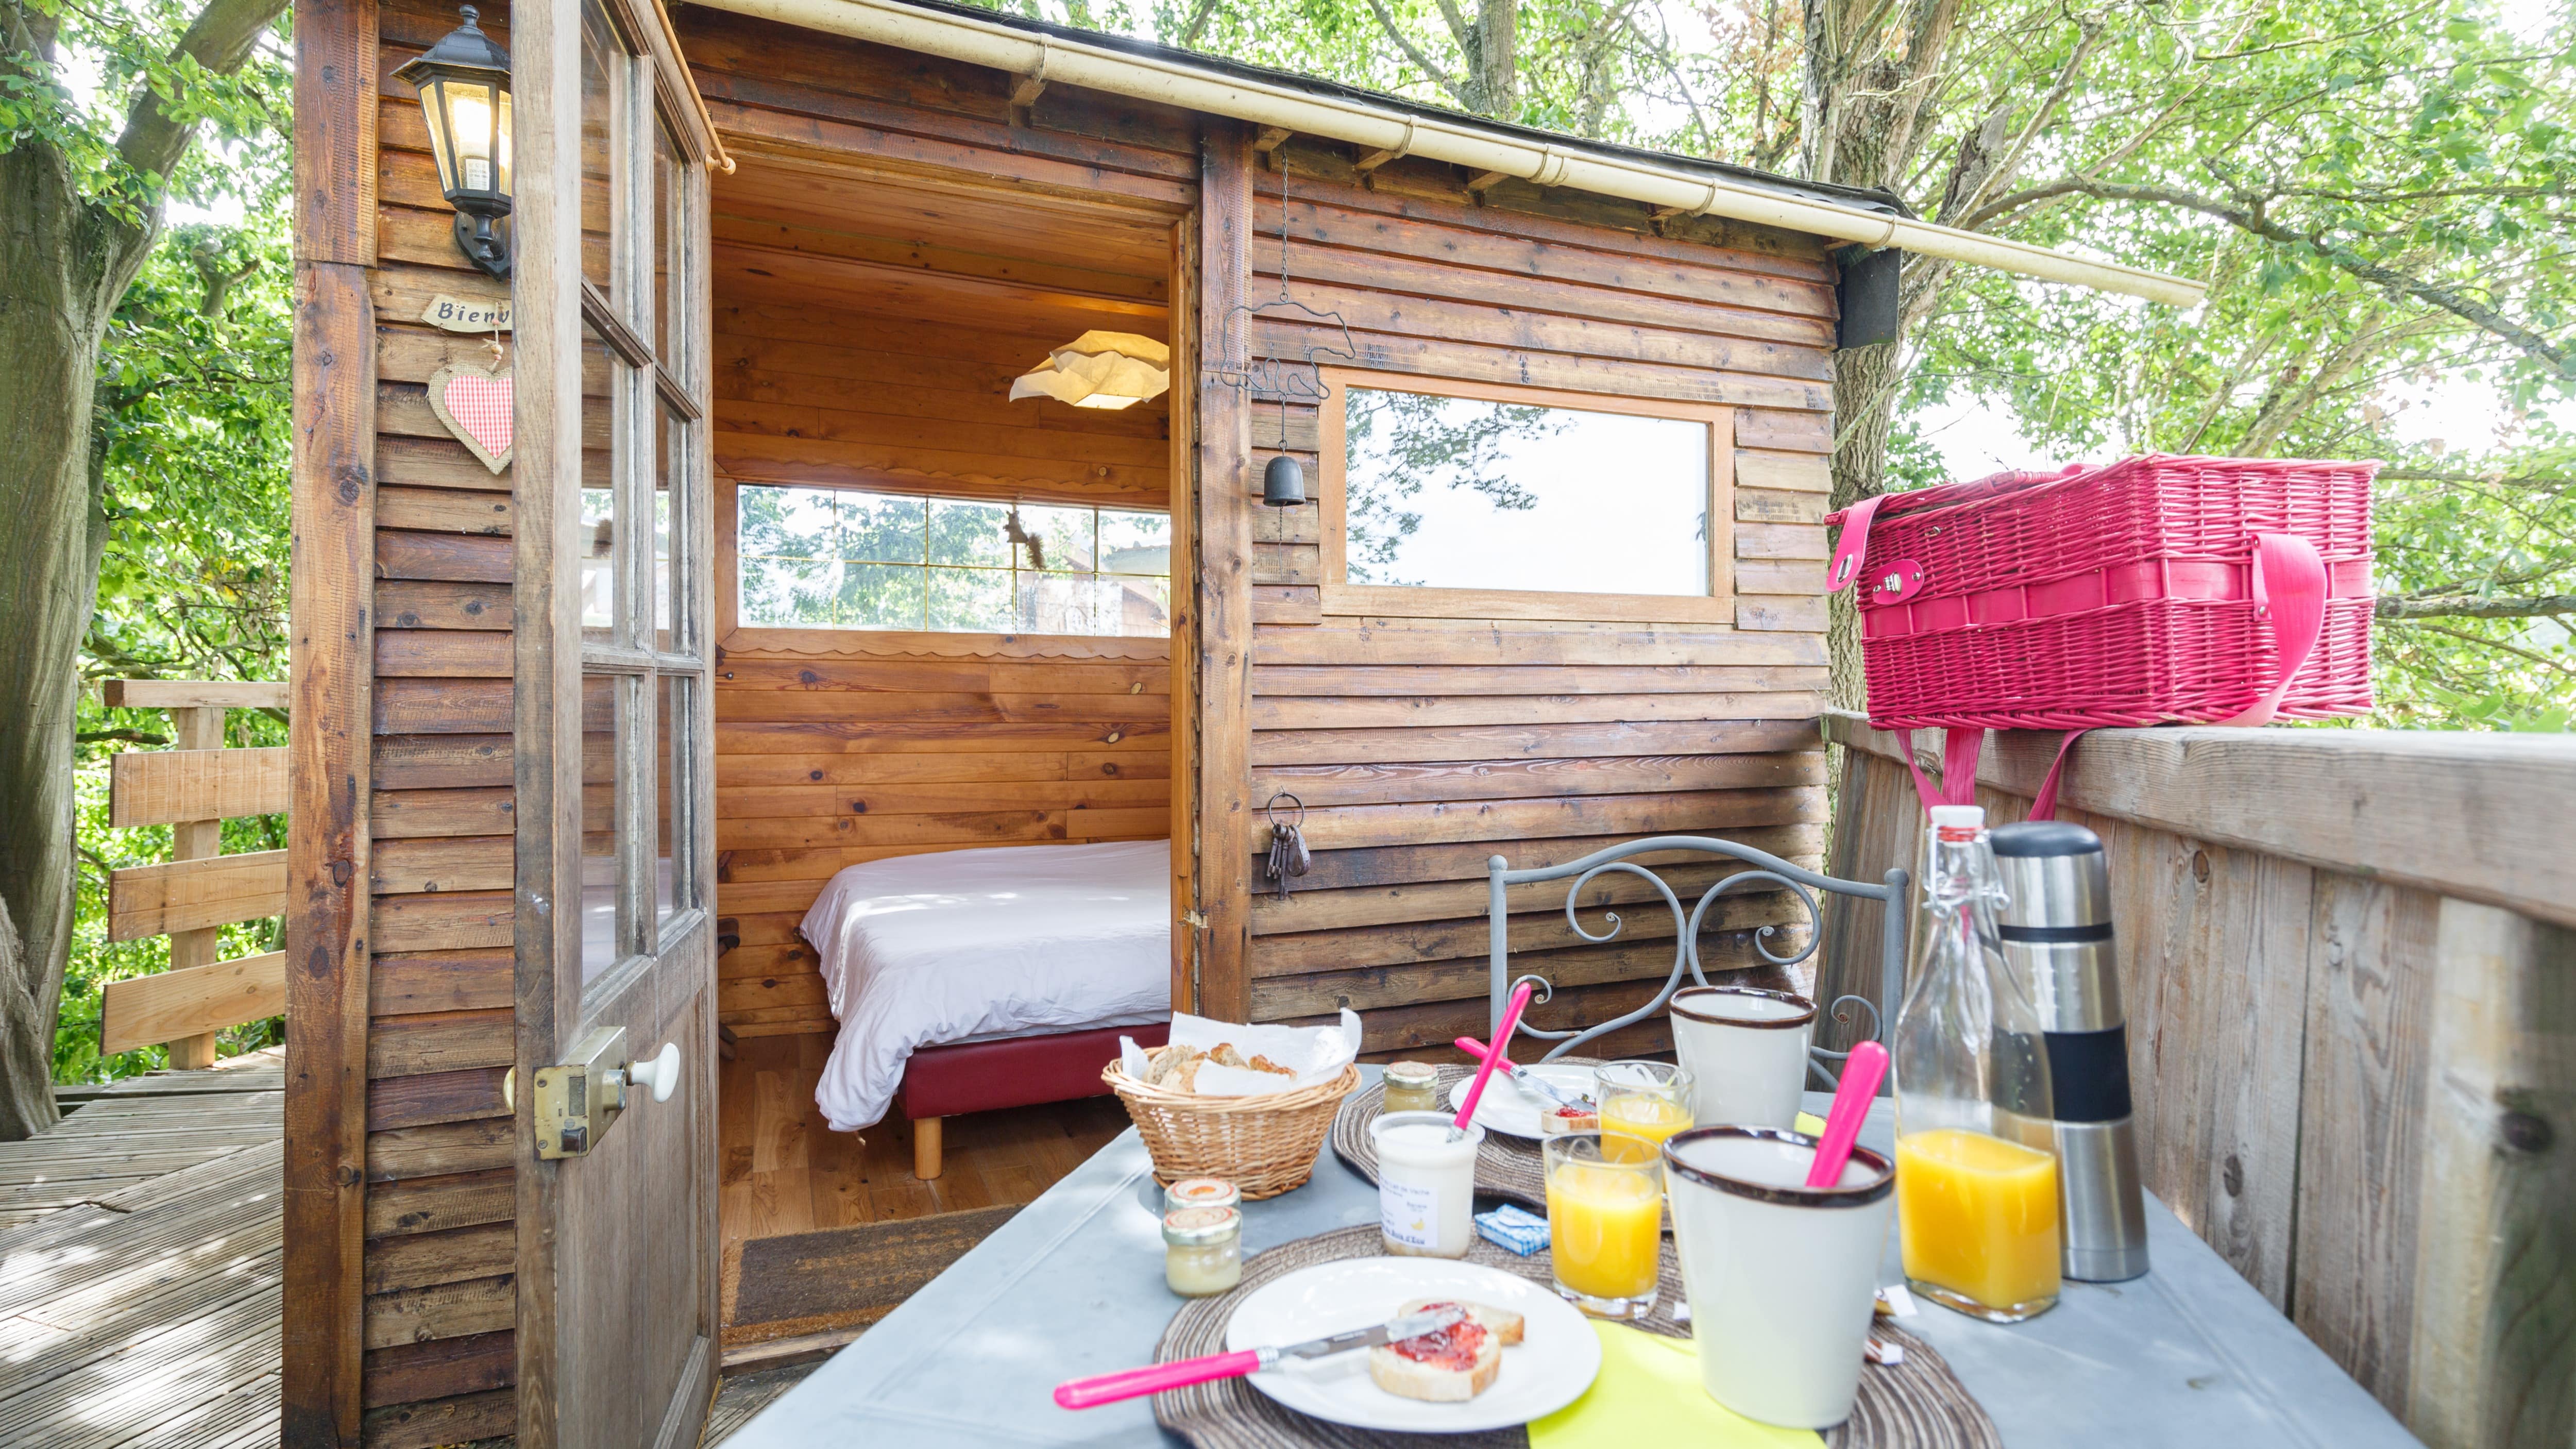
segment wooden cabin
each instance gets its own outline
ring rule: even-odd
[[[459,24],[433,0],[298,0],[293,821],[288,939],[286,1443],[408,1449],[512,1432],[534,1445],[692,1445],[719,1362],[719,1245],[738,1237],[722,1059],[772,1052],[790,1134],[820,1140],[810,1069],[838,1028],[802,916],[845,867],[983,847],[1168,841],[1169,1004],[1227,1020],[1310,1022],[1357,1010],[1370,1059],[1431,1051],[1488,1023],[1484,862],[1554,863],[1639,832],[1712,832],[1818,866],[1825,836],[1826,528],[1834,358],[1850,259],[1894,247],[2176,301],[2189,285],[1919,224],[1890,200],[1483,122],[1329,84],[961,8],[880,0],[526,0],[481,14],[513,68],[508,281],[461,251],[416,85],[395,75]],[[1567,443],[1546,466],[1604,492],[1543,497],[1542,529],[1452,530],[1444,483],[1424,503],[1390,430],[1449,409],[1491,425],[1442,457],[1487,466],[1518,425]],[[1670,936],[1588,945],[1533,896],[1515,946],[1557,989],[1533,1018],[1549,1028],[1604,1022],[1653,997],[1671,962]],[[1092,332],[1167,348],[1168,389],[1120,410],[1010,397],[1013,381]],[[1704,946],[1713,969],[1757,969],[1752,933],[1807,939],[1786,897],[1732,896]],[[1297,796],[1313,867],[1282,890],[1262,871],[1277,795]],[[878,1126],[936,1170],[938,1114]],[[1295,459],[1311,502],[1265,507],[1265,474]],[[642,1066],[622,1115],[581,1095]],[[1668,1049],[1653,1018],[1598,1049]],[[643,1088],[668,1043],[679,1065],[669,1101]]]

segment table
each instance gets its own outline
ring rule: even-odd
[[[1055,1407],[1049,1393],[1062,1380],[1143,1365],[1179,1302],[1163,1287],[1158,1188],[1142,1143],[1130,1128],[738,1432],[728,1449],[815,1449],[828,1445],[1182,1445],[1157,1427],[1147,1398],[1076,1413]],[[2418,1441],[2152,1196],[2148,1201],[2151,1274],[2127,1284],[2067,1284],[2057,1308],[2021,1326],[1990,1326],[1929,1304],[1904,1325],[1942,1352],[2014,1449],[2255,1443],[2345,1449],[2414,1445]],[[1377,1191],[1326,1150],[1309,1185],[1245,1208],[1245,1252],[1377,1219]],[[1862,1133],[1863,1144],[1888,1152],[1892,1109],[1883,1099]],[[1880,1281],[1902,1280],[1892,1226]],[[1810,1093],[1807,1110],[1823,1114],[1830,1098]]]

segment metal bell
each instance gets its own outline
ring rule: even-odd
[[[1302,505],[1308,502],[1302,466],[1296,458],[1282,454],[1272,457],[1265,469],[1263,503],[1268,506],[1285,507]]]

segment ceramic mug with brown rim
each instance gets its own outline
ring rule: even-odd
[[[1789,993],[1746,987],[1698,987],[1681,990],[1669,1002],[1679,1061],[1695,1076],[1694,1116],[1697,1124],[1792,1128],[1802,1100],[1816,1005],[1809,999]]]

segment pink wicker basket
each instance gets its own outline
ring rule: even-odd
[[[1869,716],[1882,729],[2084,728],[2177,722],[2247,724],[2364,713],[2370,708],[2371,484],[2379,464],[2148,455],[2050,473],[2015,473],[1871,499],[1827,519],[1843,525],[1828,586],[1858,583]]]

